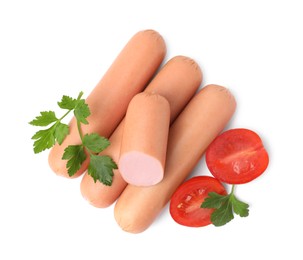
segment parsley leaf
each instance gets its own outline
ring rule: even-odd
[[[97,153],[99,153],[108,147],[110,144],[109,140],[95,133],[91,134],[88,134],[84,135],[83,140],[83,144],[86,148],[92,152]]]
[[[238,200],[234,195],[231,198],[232,203],[234,212],[235,213],[238,215],[240,215],[242,217],[247,217],[249,215],[249,211],[248,209],[249,205],[248,204]]]
[[[85,119],[90,115],[90,111],[88,105],[86,104],[84,99],[80,99],[82,100],[77,100],[77,104],[74,110],[74,114],[77,120],[78,121],[84,124],[88,124],[88,121]]]
[[[105,185],[109,186],[112,184],[113,174],[113,169],[117,169],[117,165],[116,164],[112,159],[111,157],[107,156],[102,156],[90,154],[90,163],[88,167],[88,174],[93,178],[95,183],[98,180]]]
[[[28,123],[35,126],[47,126],[53,123],[53,125],[47,129],[41,130],[35,133],[32,137],[33,140],[37,140],[34,143],[34,153],[38,153],[50,148],[55,145],[55,143],[61,144],[69,132],[69,126],[60,122],[73,110],[79,105],[79,110],[84,112],[80,113],[86,115],[88,110],[85,107],[85,101],[81,98],[84,92],[79,92],[78,99],[74,99],[68,96],[63,96],[60,102],[58,102],[59,107],[63,109],[69,109],[61,118],[57,118],[54,111],[44,111],[39,113],[41,114],[33,120]]]
[[[63,109],[72,110],[76,107],[77,103],[77,99],[74,99],[68,96],[64,95],[61,100],[62,101],[58,102],[59,107]]]
[[[234,218],[234,214],[233,213],[240,215],[241,217],[245,217],[249,215],[249,211],[248,209],[249,205],[237,199],[234,194],[234,187],[233,185],[231,193],[227,195],[221,195],[214,192],[210,192],[207,197],[201,205],[201,208],[213,208],[215,209],[213,213],[211,215],[211,219],[212,223],[216,226],[220,226],[224,225],[230,221]]]
[[[41,130],[35,133],[32,137],[33,140],[37,140],[34,143],[34,153],[39,153],[45,150],[50,148],[55,144],[54,129],[55,129],[53,125],[52,127],[49,128],[44,130]]]
[[[206,197],[203,204],[203,208],[220,208],[222,204],[226,202],[229,198],[228,196],[217,194],[219,193],[214,192],[210,192],[209,191],[207,199]]]
[[[86,156],[83,145],[69,145],[66,149],[65,147],[64,153],[62,157],[63,160],[68,160],[66,165],[68,169],[68,172],[69,176],[73,176],[80,168],[83,162],[85,161],[86,157]]]
[[[44,112],[40,112],[40,116],[38,116],[33,120],[30,122],[28,123],[35,126],[47,126],[52,123],[58,120],[56,117],[55,113],[52,111],[42,111]]]
[[[233,213],[232,204],[228,198],[223,204],[212,213],[211,218],[211,222],[216,226],[220,226],[224,225],[230,221],[234,218]]]
[[[58,122],[54,132],[54,136],[59,145],[61,145],[66,136],[68,135],[69,131],[69,126],[65,124]]]

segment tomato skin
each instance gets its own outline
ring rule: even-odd
[[[256,133],[248,129],[240,128],[236,129],[232,129],[224,132],[216,138],[209,146],[206,151],[206,164],[213,176],[223,182],[231,184],[241,184],[249,182],[261,175],[267,168],[269,161],[268,153],[265,149],[261,139]]]
[[[217,192],[218,194],[225,195],[227,194],[225,189],[223,185],[216,179],[210,176],[198,176],[190,179],[186,181],[177,188],[172,197],[170,203],[170,213],[175,222],[179,223],[178,224],[190,227],[200,227],[205,226],[211,224],[210,216],[215,209],[209,209],[200,207],[204,200],[208,195],[209,192]]]

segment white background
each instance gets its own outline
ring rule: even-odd
[[[118,259],[122,257],[129,259],[239,259],[262,259],[279,257],[285,259],[302,259],[302,192],[303,176],[302,167],[303,147],[302,134],[303,40],[302,36],[303,12],[300,1],[174,1],[0,1],[0,14],[1,161],[0,196],[0,259]],[[197,60],[204,73],[203,85],[214,83],[228,87],[236,97],[238,104],[237,111],[228,128],[245,127],[257,131],[263,139],[270,156],[270,164],[266,172],[253,182],[237,187],[236,192],[237,196],[250,204],[250,216],[246,218],[235,217],[232,222],[222,227],[187,228],[176,224],[171,218],[166,207],[150,228],[141,234],[130,234],[123,231],[117,226],[113,216],[113,207],[98,209],[91,206],[82,198],[79,188],[81,178],[70,180],[58,177],[49,169],[47,161],[48,151],[38,155],[33,154],[31,137],[37,129],[28,124],[41,110],[56,110],[56,103],[64,93],[75,97],[81,89],[88,95],[129,38],[138,31],[150,28],[155,29],[163,35],[168,47],[166,61],[176,55],[185,55]],[[194,174],[209,174],[202,159]]]

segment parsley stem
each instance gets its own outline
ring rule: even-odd
[[[78,100],[80,100],[84,93],[81,91],[78,96],[77,99]]]
[[[77,121],[77,126],[80,137],[80,138],[83,144],[83,135],[81,127],[81,123],[78,119]]]
[[[233,183],[231,193],[229,194],[234,194],[235,185]]]
[[[81,127],[81,123],[77,118],[77,126],[81,141],[82,141],[82,145],[83,143],[83,135]],[[83,95],[83,92],[81,91],[78,96],[77,99],[79,101]]]
[[[67,116],[72,110],[68,110],[62,117],[58,119],[59,122]]]
[[[81,127],[81,123],[78,119],[77,121],[77,126],[80,137],[82,144],[82,145],[84,149],[85,150],[86,150],[89,155],[89,156],[93,155],[92,151],[85,146],[83,142],[83,135]]]

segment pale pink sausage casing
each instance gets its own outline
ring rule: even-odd
[[[117,222],[123,230],[134,233],[138,233],[143,231],[149,227],[169,200],[176,189],[185,179],[197,164],[207,147],[212,141],[224,128],[235,111],[236,103],[232,95],[226,88],[216,85],[209,85],[201,90],[189,103],[170,128],[168,144],[166,167],[163,180],[159,183],[155,185],[147,187],[140,187],[128,185],[119,198],[115,206],[115,218]]]
[[[202,73],[199,67],[195,61],[187,57],[181,56],[176,56],[168,61],[150,83],[145,91],[155,92],[166,98],[170,106],[170,122],[172,123],[192,97],[200,86],[202,79]],[[110,206],[119,196],[126,186],[127,184],[121,176],[119,170],[114,170],[113,182],[111,186],[106,186],[98,182],[94,183],[92,177],[85,173],[82,179],[81,186],[81,193],[93,206],[102,208]],[[110,138],[111,145],[100,154],[111,156],[117,163],[119,159],[120,149],[124,123],[124,119],[117,128]]]
[[[136,95],[131,101],[126,114],[120,153],[120,157],[118,165],[119,170],[124,180],[130,184],[140,186],[148,186],[153,185],[161,181],[163,177],[165,164],[167,145],[170,117],[170,107],[168,101],[160,95],[154,92],[144,92]]]
[[[92,113],[88,118],[89,124],[82,127],[83,133],[97,133],[105,137],[109,137],[123,118],[125,114],[128,104],[134,95],[142,91],[158,68],[163,60],[166,52],[166,47],[163,38],[155,31],[149,30],[139,32],[133,36],[123,49],[100,81],[87,98],[86,101]],[[70,122],[70,133],[61,145],[55,145],[50,152],[49,157],[49,164],[51,168],[56,174],[68,177],[66,165],[66,160],[61,160],[65,148],[69,145],[73,145],[81,143],[76,124],[75,119]],[[86,170],[89,162],[88,157],[74,177],[77,177]]]

